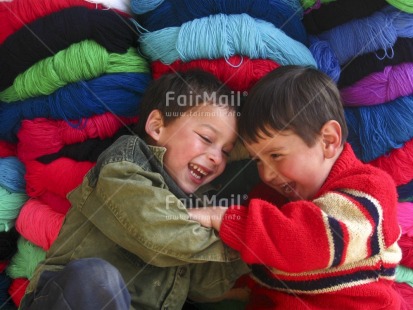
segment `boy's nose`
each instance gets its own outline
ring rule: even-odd
[[[261,169],[260,174],[261,179],[266,183],[270,183],[277,177],[277,173],[274,169],[274,168],[270,166],[266,166]]]
[[[223,159],[223,155],[221,150],[216,149],[212,149],[208,152],[208,156],[211,161],[213,161],[215,165],[218,165],[222,163]]]

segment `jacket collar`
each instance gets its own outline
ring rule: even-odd
[[[154,156],[162,165],[163,167],[163,159],[166,152],[166,148],[164,147],[149,145],[148,143],[148,147],[153,154]]]

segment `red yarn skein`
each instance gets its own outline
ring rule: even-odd
[[[403,147],[398,149],[394,149],[388,154],[381,156],[374,160],[368,163],[383,170],[387,172],[394,180],[397,186],[406,184],[413,180],[413,139],[405,143]]]
[[[413,237],[409,237],[409,236],[405,234],[403,235],[402,235],[398,242],[398,244],[400,247],[402,251],[402,259],[400,263],[402,265],[408,268],[413,269]]]
[[[166,65],[159,61],[152,62],[151,65],[153,78],[156,79],[165,74],[177,71],[186,71],[192,69],[198,68],[213,74],[222,82],[228,86],[231,90],[238,91],[247,91],[261,78],[271,71],[281,66],[273,60],[261,59],[251,59],[245,56],[240,56],[236,55],[231,57],[228,59],[221,58],[212,60],[206,59],[202,59],[185,62],[178,60],[169,65]]]
[[[6,141],[0,140],[0,157],[4,158],[2,157],[16,156],[17,152],[16,147],[16,145],[8,142]]]
[[[71,191],[79,185],[80,185],[85,175],[95,164],[90,162],[78,162],[71,159],[62,157],[46,165],[36,161],[30,161],[26,162],[26,182],[27,194],[31,197],[37,197],[48,191],[52,192],[64,198]]]
[[[36,199],[29,199],[23,206],[16,221],[16,230],[26,239],[47,251],[56,239],[63,223],[64,219],[64,214],[56,212],[49,206]]]
[[[22,125],[17,135],[19,140],[17,151],[18,158],[24,163],[44,155],[54,153],[58,151],[66,145],[83,142],[89,139],[96,138],[105,139],[111,137],[122,127],[126,125],[130,125],[137,122],[137,117],[119,117],[108,112],[100,115],[95,115],[89,118],[85,118],[79,121],[75,121],[71,124],[61,120],[54,120],[43,118],[38,118],[31,120],[23,120]]]
[[[16,278],[15,280],[14,278],[8,290],[8,292],[12,299],[14,304],[15,304],[18,308],[20,304],[23,297],[25,293],[26,289],[30,282],[28,279],[24,278]]]
[[[38,0],[34,1],[22,0],[14,0],[10,2],[0,2],[0,45],[10,35],[18,30],[25,25],[37,19],[69,7],[76,6],[83,6],[92,9],[104,9],[104,5],[89,2],[84,0]]]

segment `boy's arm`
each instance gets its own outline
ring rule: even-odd
[[[190,219],[198,222],[204,227],[209,227],[213,228],[219,232],[221,224],[225,213],[227,209],[226,207],[212,206],[214,207],[208,207],[193,209],[187,209],[190,216]]]
[[[189,214],[181,201],[165,188],[161,177],[156,173],[144,171],[138,166],[128,162],[107,164],[102,168],[99,179],[95,188],[88,187],[86,178],[82,186],[70,195],[77,196],[72,202],[91,222],[109,238],[127,250],[137,255],[146,262],[156,266],[163,267],[210,261],[222,262],[235,260],[239,258],[238,254],[223,244],[216,232],[212,229],[202,227],[196,222],[189,219]]]
[[[266,201],[259,199],[252,199],[249,203],[248,208],[237,206],[231,207],[226,213],[220,228],[220,235],[224,242],[241,253],[242,258],[249,264],[263,264],[288,272],[301,272],[343,265],[365,259],[380,253],[389,252],[391,257],[392,246],[397,240],[399,232],[394,205],[396,200],[390,182],[387,188],[380,186],[370,177],[359,180],[361,185],[358,190],[344,190],[326,193],[314,201],[299,201],[287,203],[280,208]],[[372,192],[371,188],[375,188],[375,198],[365,193]]]
[[[249,264],[261,264],[276,268],[284,271],[297,272],[314,269],[322,269],[326,265],[328,249],[321,252],[327,245],[319,210],[315,207],[308,205],[304,201],[290,211],[285,210],[281,211],[278,207],[266,201],[259,199],[252,199],[247,207],[233,206],[227,211],[226,216],[221,226],[220,235],[223,241],[234,249],[240,252],[243,260]]]

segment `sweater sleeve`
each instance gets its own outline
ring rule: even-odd
[[[394,212],[395,196],[392,188],[379,186],[374,177],[364,177],[357,180],[364,185],[356,189],[341,189],[326,191],[315,200],[290,202],[280,207],[264,200],[255,198],[251,199],[247,207],[233,206],[226,212],[225,217],[221,226],[220,235],[224,242],[240,252],[243,259],[250,264],[262,264],[287,272],[301,272],[338,266],[365,259],[383,252],[395,242],[399,233],[398,227]],[[372,195],[366,193],[369,188]],[[387,220],[382,220],[385,215]]]
[[[247,207],[234,206],[226,212],[224,221],[221,226],[220,235],[223,241],[241,253],[241,257],[249,264],[260,264],[270,266],[284,271],[293,272],[324,268],[328,262],[329,253],[328,242],[320,212],[315,206],[311,206],[309,202],[301,202],[299,207],[296,203],[291,206],[285,205],[282,211],[269,202],[259,199],[252,199]]]

